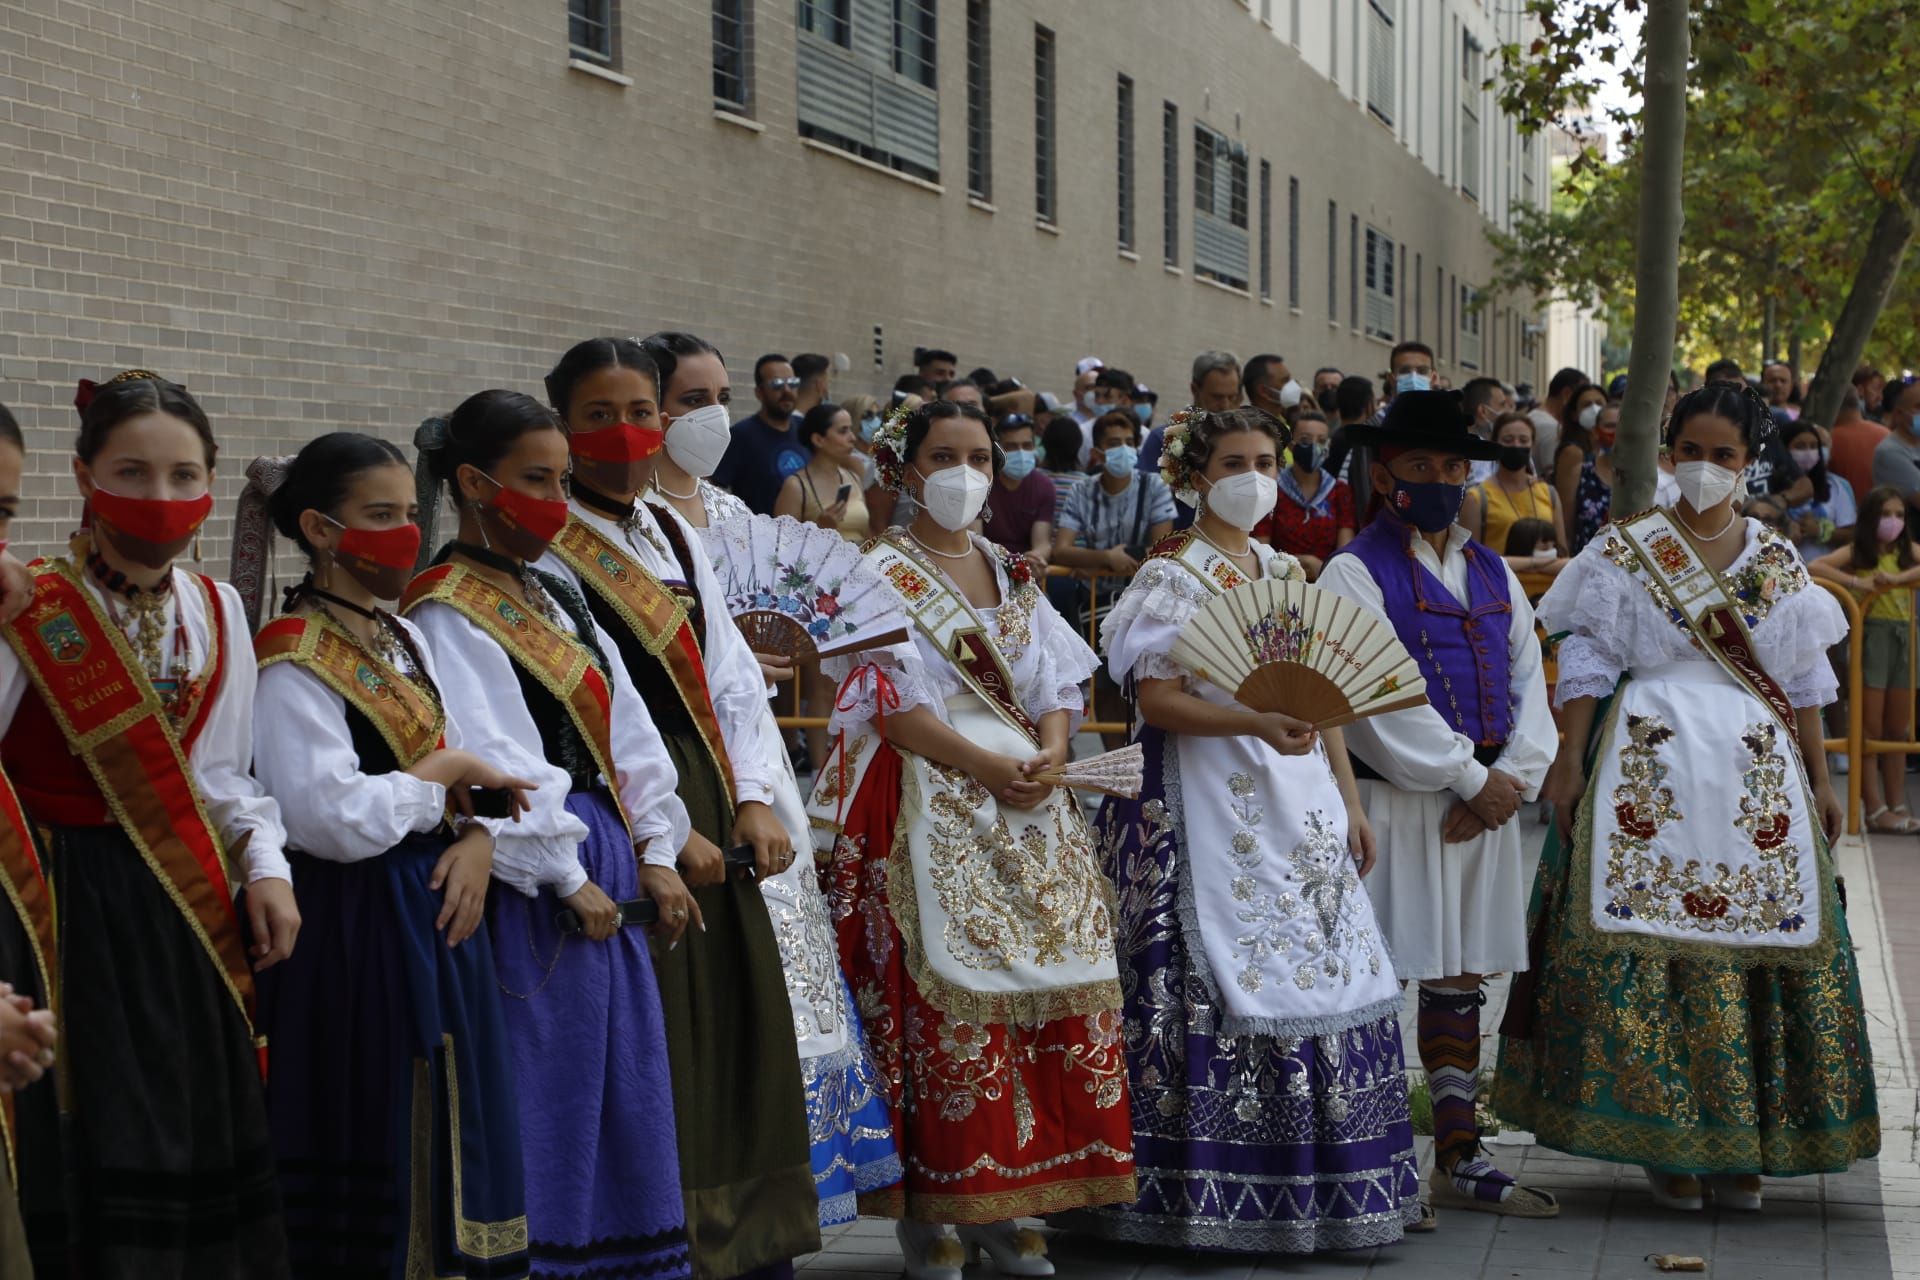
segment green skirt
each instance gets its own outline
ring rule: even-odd
[[[1832,958],[1809,968],[1746,963],[1727,947],[1687,946],[1664,953],[1604,945],[1596,940],[1585,895],[1572,887],[1577,860],[1591,859],[1591,788],[1570,850],[1550,831],[1532,898],[1533,972],[1516,981],[1506,1031],[1526,1030],[1503,1036],[1493,1096],[1494,1112],[1549,1147],[1583,1156],[1683,1173],[1794,1175],[1840,1171],[1880,1150],[1877,1103],[1858,973],[1846,924],[1833,892],[1822,893]],[[1831,856],[1820,841],[1821,874],[1832,877]],[[1607,705],[1596,711],[1597,739],[1607,731]]]
[[[664,1010],[689,1242],[697,1280],[720,1280],[819,1250],[818,1201],[812,1172],[800,1071],[787,989],[770,918],[756,881],[733,879],[693,891],[707,928],[690,928],[674,950],[655,944],[653,958]],[[663,735],[694,830],[724,849],[730,840],[733,816],[718,770],[697,733]]]

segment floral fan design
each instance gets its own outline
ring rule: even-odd
[[[801,661],[877,647],[906,639],[907,618],[883,578],[866,563],[859,546],[831,530],[785,516],[756,515],[734,519],[708,529],[704,542],[731,614],[755,652],[780,654]]]
[[[1245,584],[1215,597],[1195,615],[1169,653],[1174,662],[1222,689],[1234,690],[1238,702],[1254,710],[1283,712],[1324,731],[1367,717],[1417,706],[1426,701],[1426,685],[1418,666],[1389,624],[1353,601],[1301,581],[1269,579]]]

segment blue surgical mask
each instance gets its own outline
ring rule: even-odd
[[[883,423],[883,420],[878,414],[863,417],[860,421],[860,432],[862,440],[870,442],[875,436]]]
[[[1143,426],[1150,425],[1153,417],[1153,406],[1149,404],[1134,405],[1132,411],[1137,421]]]
[[[1030,449],[1005,451],[1003,457],[1002,474],[1014,480],[1023,480],[1034,470],[1037,463],[1037,451]]]
[[[1116,445],[1104,450],[1104,469],[1108,475],[1117,478],[1125,477],[1136,469],[1138,460],[1138,451],[1133,445]]]
[[[1431,390],[1431,381],[1427,375],[1409,372],[1401,374],[1396,379],[1396,389],[1397,393],[1414,392],[1422,392]]]
[[[1438,533],[1450,527],[1455,521],[1463,501],[1465,485],[1435,482],[1410,483],[1396,478],[1394,488],[1387,503],[1403,521],[1426,533]]]

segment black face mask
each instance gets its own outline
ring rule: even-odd
[[[1335,413],[1337,408],[1337,399],[1336,388],[1324,388],[1315,394],[1315,398],[1324,413],[1331,415]]]
[[[1521,471],[1526,469],[1531,459],[1531,449],[1526,446],[1500,446],[1499,466],[1510,471]]]

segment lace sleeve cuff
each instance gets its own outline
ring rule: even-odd
[[[1567,638],[1561,645],[1558,656],[1558,680],[1555,691],[1555,705],[1562,708],[1571,700],[1581,697],[1605,697],[1613,691],[1623,670],[1589,638],[1577,634]]]

